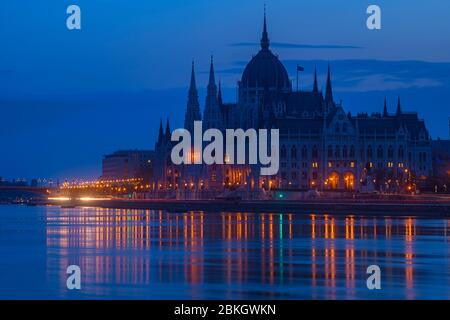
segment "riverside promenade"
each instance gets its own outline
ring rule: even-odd
[[[178,211],[239,212],[291,213],[306,214],[314,213],[321,214],[353,214],[375,216],[399,216],[450,217],[450,197],[400,197],[396,199],[391,197],[386,199],[333,199],[325,198],[306,200],[240,200],[236,199],[218,200],[186,200],[164,199],[122,199],[118,198],[104,199],[72,199],[63,201],[59,200],[46,200],[31,204],[38,205],[55,205],[63,207],[93,207],[127,209],[150,209],[155,210]]]

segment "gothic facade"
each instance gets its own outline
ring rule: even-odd
[[[397,192],[414,189],[418,181],[426,179],[431,173],[431,150],[429,133],[423,121],[419,119],[417,113],[404,112],[399,98],[395,113],[389,113],[386,101],[382,112],[369,114],[365,113],[354,115],[345,111],[343,105],[334,101],[330,65],[328,71],[325,92],[320,91],[315,71],[312,91],[294,91],[285,66],[271,50],[265,16],[260,50],[247,65],[238,84],[238,101],[234,103],[223,103],[220,83],[216,84],[212,58],[203,117],[200,108],[193,64],[185,114],[184,127],[193,133],[193,122],[203,120],[203,129],[216,128],[221,130],[237,128],[248,129],[271,128],[280,129],[280,169],[276,176],[259,176],[259,167],[255,165],[208,165],[197,164],[176,166],[170,160],[171,147],[169,122],[164,130],[161,121],[157,143],[155,147],[154,174],[152,188],[156,190],[189,190],[221,192],[228,189],[241,189],[257,191],[275,189],[362,191],[390,191]]]

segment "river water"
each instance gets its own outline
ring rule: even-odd
[[[412,216],[402,218],[385,216],[371,217],[356,215],[267,213],[189,212],[87,208],[62,209],[58,207],[4,206],[0,207],[0,298],[7,299],[278,299],[450,299],[450,219],[419,218]],[[67,290],[67,270],[68,265],[78,265],[81,271],[81,290]],[[371,265],[378,265],[381,272],[381,290],[369,290],[366,285],[367,269]]]

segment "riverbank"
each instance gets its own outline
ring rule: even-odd
[[[320,213],[325,214],[331,212],[334,214],[351,214],[383,216],[381,215],[398,216],[450,217],[450,201],[446,200],[379,200],[369,199],[365,200],[345,199],[341,200],[335,199],[322,199],[302,201],[274,200],[179,200],[129,199],[78,199],[74,200],[46,200],[31,204],[36,205],[55,205],[63,207],[93,207],[127,209],[145,209],[175,211],[200,211],[219,212],[223,211],[234,212],[264,212],[268,213],[272,212],[295,213]]]

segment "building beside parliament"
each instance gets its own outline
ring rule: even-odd
[[[380,101],[380,113],[362,113],[355,115],[345,111],[343,104],[334,101],[330,65],[324,91],[319,87],[316,70],[314,76],[314,84],[310,91],[294,91],[285,66],[271,50],[265,16],[259,52],[250,60],[237,84],[238,101],[234,103],[223,102],[220,84],[216,84],[213,60],[211,60],[206,99],[203,114],[200,108],[193,64],[185,114],[184,128],[193,133],[193,122],[203,120],[203,129],[214,128],[221,129],[280,129],[280,169],[276,176],[260,176],[258,165],[174,165],[169,157],[172,147],[170,126],[167,121],[165,130],[161,121],[156,145],[151,190],[180,193],[190,190],[198,194],[212,192],[219,194],[229,189],[262,192],[272,189],[332,190],[347,191],[383,191],[392,192],[411,191],[418,181],[425,180],[432,174],[431,139],[423,120],[419,119],[417,113],[405,112],[399,98],[394,112],[390,112],[386,101]]]
[[[154,156],[154,152],[145,150],[121,150],[104,156],[102,160],[102,175],[99,180],[133,179],[131,178],[143,178],[146,183],[152,175],[152,166],[151,166]]]

